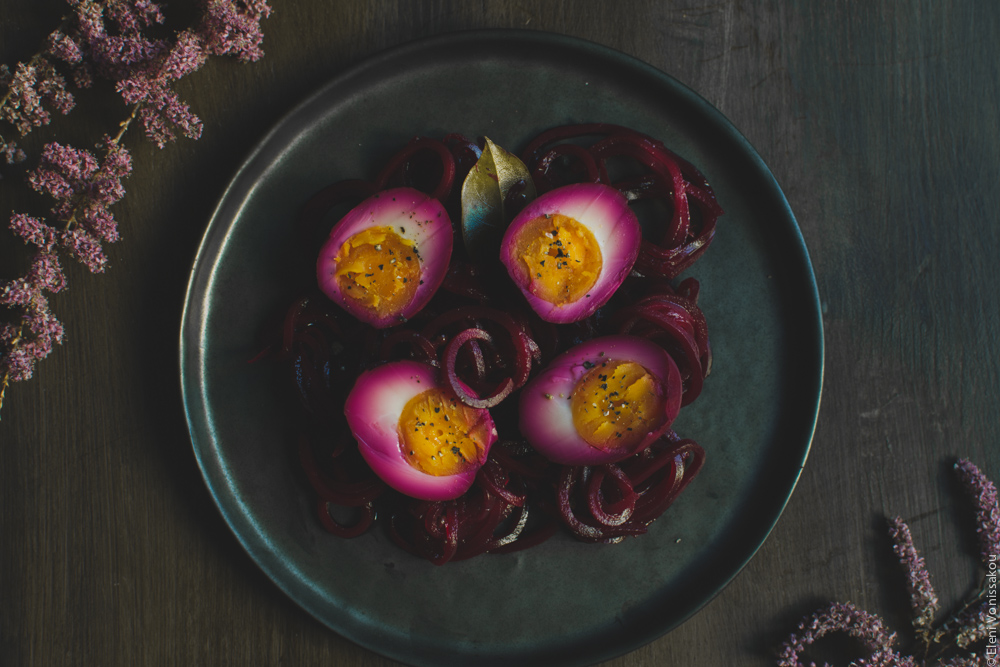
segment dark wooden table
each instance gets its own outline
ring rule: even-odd
[[[773,665],[776,648],[802,617],[827,600],[853,601],[908,636],[907,598],[885,534],[885,517],[899,515],[910,522],[945,607],[956,605],[980,580],[972,512],[949,468],[956,457],[968,457],[995,479],[1000,477],[1000,289],[1000,127],[999,4],[972,0],[841,2],[782,1],[436,2],[298,0],[278,3],[264,24],[266,57],[251,65],[218,56],[176,86],[204,122],[204,137],[158,150],[134,132],[125,140],[136,162],[125,199],[115,207],[124,239],[110,248],[110,270],[99,277],[67,263],[68,290],[52,298],[53,308],[66,326],[66,342],[38,366],[35,377],[8,389],[0,425],[0,663],[7,665],[395,665],[335,635],[285,597],[248,559],[212,504],[193,458],[179,392],[177,345],[183,296],[193,256],[215,203],[247,151],[296,101],[339,72],[381,50],[422,36],[476,28],[526,28],[577,36],[631,54],[688,84],[724,113],[761,153],[788,197],[811,253],[823,306],[827,358],[822,408],[808,464],[779,524],[756,556],[725,591],[674,632],[607,665]],[[7,64],[29,57],[60,19],[61,2],[8,2],[0,11],[0,53]],[[52,136],[84,146],[114,128],[126,110],[111,90],[99,87],[81,96],[81,107],[24,143],[29,148]],[[26,258],[15,236],[2,232],[0,278],[17,276]],[[0,180],[4,214],[24,201],[20,180]],[[179,27],[198,13],[184,2],[165,11]]]

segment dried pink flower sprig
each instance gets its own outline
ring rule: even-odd
[[[260,24],[261,20],[270,16],[271,9],[265,0],[245,0],[241,2],[234,2],[230,0],[207,0],[198,31],[204,36],[204,48],[213,55],[232,55],[244,62],[257,61],[263,54],[261,47],[263,36]]]
[[[956,644],[964,648],[987,638],[991,632],[996,633],[998,626],[995,597],[992,601],[989,594],[991,578],[994,594],[997,590],[996,579],[1000,556],[1000,509],[996,485],[969,460],[960,459],[954,467],[975,507],[977,516],[977,530],[980,546],[980,560],[987,574],[978,592],[969,602],[935,633],[933,640],[937,642],[947,641],[948,636],[953,635]]]
[[[132,167],[130,154],[123,146],[106,136],[104,140],[104,160],[100,164],[92,153],[56,143],[47,144],[44,148],[39,166],[29,174],[28,181],[34,189],[55,199],[56,203],[50,212],[52,222],[63,231],[57,232],[41,221],[21,214],[14,214],[11,219],[11,228],[28,243],[39,246],[35,239],[45,238],[45,244],[38,247],[46,252],[54,246],[48,239],[52,236],[60,247],[80,261],[93,273],[103,272],[108,262],[100,243],[117,241],[119,237],[117,225],[109,208],[126,194],[120,180],[129,174]],[[47,228],[48,235],[42,231],[43,226]]]
[[[37,56],[26,63],[18,63],[13,73],[7,65],[0,65],[0,85],[7,89],[0,101],[0,118],[12,124],[22,137],[35,128],[48,124],[51,119],[50,108],[65,114],[69,112],[75,104],[74,96],[66,90],[66,81],[49,60],[41,56]]]
[[[7,282],[0,291],[0,303],[21,309],[22,317],[19,325],[7,324],[0,326],[0,344],[7,348],[3,361],[4,374],[12,380],[23,380],[31,377],[36,361],[47,356],[55,344],[61,343],[63,338],[63,326],[50,311],[45,292],[58,292],[64,287],[65,281],[55,253],[50,250],[37,253],[27,276]]]
[[[233,55],[245,62],[260,59],[263,34],[259,23],[272,11],[265,0],[203,0],[203,14],[194,27],[177,33],[172,40],[146,38],[142,31],[165,20],[160,5],[152,0],[68,0],[71,12],[47,39],[45,49],[26,63],[19,63],[13,75],[7,67],[0,68],[0,83],[7,89],[0,101],[0,120],[11,122],[21,135],[50,122],[48,106],[67,114],[75,102],[53,62],[58,61],[71,69],[72,79],[79,86],[89,86],[96,75],[110,80],[131,110],[114,137],[105,136],[99,147],[100,161],[92,152],[53,142],[45,145],[37,167],[27,175],[31,188],[56,200],[46,220],[16,212],[10,217],[9,228],[36,251],[27,275],[0,284],[0,304],[16,311],[16,321],[0,326],[0,407],[9,382],[31,378],[35,365],[64,340],[63,326],[50,311],[46,294],[60,292],[67,284],[59,262],[59,252],[79,260],[92,272],[103,272],[108,264],[103,244],[119,240],[118,227],[110,208],[126,194],[121,180],[131,172],[131,156],[120,142],[134,119],[141,120],[147,136],[161,149],[179,133],[196,140],[202,133],[202,122],[171,88],[173,82],[199,69],[210,55]],[[22,150],[0,137],[0,153],[10,162],[23,158]]]
[[[977,513],[977,531],[980,543],[980,552],[982,564],[989,570],[990,560],[1000,557],[1000,508],[996,486],[973,463],[963,459],[955,463],[955,469],[975,504]]]
[[[10,122],[22,137],[34,128],[48,124],[51,119],[50,108],[66,114],[76,105],[73,95],[66,90],[65,80],[47,59],[40,54],[25,63],[18,63],[13,74],[7,65],[0,64],[0,88],[6,91],[0,99],[0,120]],[[0,136],[0,152],[6,164],[13,164],[25,160],[25,154],[16,143]]]
[[[854,663],[851,667],[968,667],[986,665],[985,658],[969,649],[997,632],[996,602],[987,594],[989,590],[996,591],[997,561],[1000,556],[1000,510],[995,484],[969,460],[961,459],[955,465],[959,478],[971,496],[976,507],[977,527],[981,548],[981,561],[986,573],[976,596],[937,628],[934,623],[939,604],[925,562],[914,545],[909,526],[899,516],[889,521],[889,532],[894,544],[893,548],[906,574],[914,628],[917,641],[914,653],[921,657],[900,655],[892,647],[896,635],[887,631],[881,618],[848,604],[834,603],[805,619],[783,645],[777,664],[781,667],[805,667],[801,656],[818,638],[835,633],[843,633],[860,639],[871,653],[865,658]],[[959,653],[945,658],[946,652]],[[993,588],[987,586],[992,576]]]
[[[139,105],[139,115],[148,137],[161,147],[175,138],[175,129],[190,138],[198,138],[202,130],[201,121],[170,87],[171,83],[200,68],[210,55],[233,55],[245,62],[258,60],[263,54],[260,21],[270,15],[271,9],[264,0],[203,0],[202,16],[195,26],[179,33],[172,42],[147,38],[142,31],[153,24],[163,22],[162,9],[150,0],[110,0],[103,5],[87,0],[70,0],[76,11],[75,32],[59,37],[67,56],[62,60],[75,66],[76,80],[84,84],[96,75],[115,81],[117,90],[128,105]]]
[[[201,122],[169,87],[170,83],[199,68],[209,55],[232,55],[245,62],[258,60],[263,54],[261,20],[270,16],[271,8],[265,0],[202,0],[202,15],[196,25],[168,40],[148,37],[143,31],[165,21],[161,6],[151,0],[67,0],[70,10],[59,27],[48,36],[42,50],[26,62],[18,63],[13,72],[5,65],[0,66],[0,85],[6,92],[0,100],[0,119],[8,121],[23,135],[50,122],[52,110],[68,114],[76,102],[57,66],[67,68],[70,77],[77,87],[89,87],[97,76],[113,81],[126,103],[142,106],[139,115],[149,137],[161,147],[175,136],[174,127],[187,137],[197,138],[201,132]]]
[[[917,667],[912,658],[902,656],[891,648],[895,640],[895,633],[890,633],[878,616],[859,609],[851,603],[832,603],[828,606],[819,610],[801,622],[796,633],[793,633],[785,643],[777,664],[781,667],[807,667],[801,660],[802,653],[817,640],[831,633],[845,633],[860,640],[870,652],[870,656],[855,664],[860,667]],[[810,667],[815,667],[815,663],[809,662]]]
[[[8,142],[0,135],[0,156],[7,165],[19,163],[26,159],[26,155],[22,149],[14,142]]]
[[[891,518],[889,532],[894,544],[894,551],[906,574],[913,615],[913,626],[920,633],[927,633],[933,624],[934,617],[939,608],[939,600],[933,588],[925,562],[916,549],[909,526],[899,517]]]

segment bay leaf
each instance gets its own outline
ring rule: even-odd
[[[461,197],[463,241],[470,257],[480,263],[489,264],[498,260],[501,241],[509,223],[524,206],[536,197],[535,187],[527,168],[519,158],[493,143],[489,138],[485,138],[485,145],[478,161],[471,169],[462,186]]]

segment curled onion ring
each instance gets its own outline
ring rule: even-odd
[[[597,467],[594,471],[588,484],[587,496],[590,513],[595,520],[603,526],[613,527],[622,525],[630,519],[635,508],[636,502],[639,496],[634,491],[631,481],[617,465],[608,464]],[[621,499],[612,506],[607,506],[602,488],[606,477],[612,478],[616,484]]]
[[[375,512],[374,505],[369,502],[359,508],[359,515],[352,524],[341,523],[330,514],[330,503],[321,499],[318,503],[318,515],[322,525],[328,532],[343,538],[350,538],[359,536],[367,531],[375,520]]]
[[[509,314],[491,307],[470,305],[454,309],[439,316],[426,325],[422,332],[428,339],[432,339],[448,326],[458,323],[473,323],[475,328],[484,331],[482,323],[491,321],[499,325],[508,335],[515,356],[514,361],[515,371],[511,377],[512,383],[511,390],[519,388],[526,383],[530,374],[532,362],[536,357],[534,349],[538,347],[523,326],[519,325]]]
[[[394,155],[375,180],[375,190],[385,190],[394,177],[399,178],[406,169],[410,161],[416,154],[429,150],[434,152],[440,160],[442,173],[438,182],[429,194],[434,198],[442,202],[446,200],[451,192],[454,183],[456,171],[455,159],[450,149],[443,142],[428,138],[418,137],[410,141],[407,146]]]
[[[506,398],[514,389],[514,379],[509,377],[499,383],[490,394],[481,399],[468,391],[464,382],[458,377],[455,366],[459,350],[465,345],[476,340],[480,340],[492,343],[492,338],[489,333],[481,329],[470,328],[465,330],[453,337],[447,345],[443,356],[442,363],[445,378],[452,390],[463,403],[472,407],[481,409],[494,407]]]

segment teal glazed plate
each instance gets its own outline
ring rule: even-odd
[[[820,307],[814,275],[799,228],[775,179],[747,140],[710,104],[671,77],[626,55],[577,39],[530,31],[493,31],[452,34],[411,43],[377,55],[335,78],[293,110],[260,141],[229,184],[207,228],[190,277],[180,339],[181,386],[195,455],[216,505],[251,558],[295,602],[337,633],[379,654],[411,665],[585,665],[617,657],[656,639],[693,615],[731,581],[764,542],[791,495],[809,450],[820,401],[824,356]],[[263,326],[314,271],[293,252],[293,220],[303,203],[323,186],[346,178],[373,178],[387,158],[414,136],[483,136],[516,153],[533,137],[555,125],[601,121],[630,127],[659,138],[706,173],[724,210],[713,246],[686,274],[698,278],[715,361],[701,396],[674,422],[677,433],[701,443],[708,455],[703,471],[647,535],[615,545],[583,544],[561,534],[536,548],[509,555],[485,556],[438,567],[405,554],[378,528],[353,541],[335,538],[322,529],[291,462],[296,429],[291,392],[267,363],[251,364]]]

